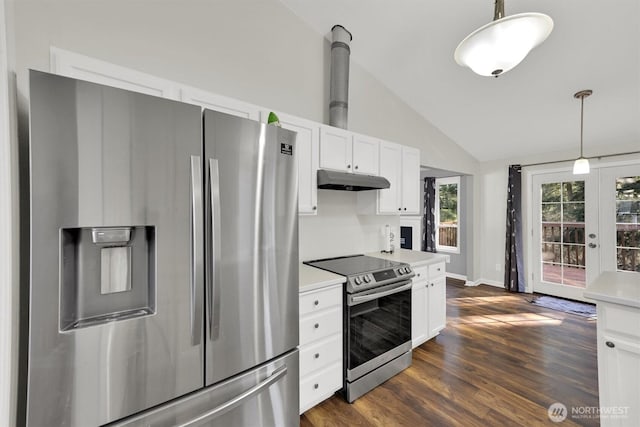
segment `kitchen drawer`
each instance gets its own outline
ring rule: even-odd
[[[429,265],[426,265],[422,266],[412,267],[416,275],[413,277],[413,281],[416,282],[422,280],[427,280],[429,271]]]
[[[300,389],[300,414],[321,401],[331,396],[336,391],[342,388],[342,362],[340,361],[332,365],[305,378],[301,378]]]
[[[636,338],[640,338],[640,310],[625,306],[607,303],[599,303],[598,307],[603,312],[601,317],[599,312],[598,325],[604,327],[606,333],[611,333],[619,335],[625,335]]]
[[[443,262],[438,262],[440,263],[433,264],[428,266],[429,270],[428,269],[429,280],[432,281],[436,280],[441,277],[445,277],[445,263]]]
[[[317,314],[303,316],[300,321],[300,344],[301,346],[312,341],[334,334],[341,332],[342,322],[342,307],[338,306],[321,312]]]
[[[327,338],[304,345],[300,349],[300,378],[312,372],[323,368],[342,359],[342,334],[336,334]]]
[[[300,295],[299,310],[300,315],[316,312],[332,306],[342,306],[342,283],[340,285],[306,293]]]

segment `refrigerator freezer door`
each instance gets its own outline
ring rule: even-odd
[[[293,153],[295,133],[280,128],[217,112],[204,110],[205,149],[206,237],[207,281],[206,364],[206,384],[210,385],[269,360],[296,347],[298,343],[298,239],[297,206],[297,167]]]
[[[198,107],[40,72],[30,72],[30,253],[30,283],[29,346],[26,421],[29,426],[101,426],[201,388],[204,382],[203,297],[203,236],[201,111]]]
[[[286,427],[299,425],[298,405],[299,359],[298,349],[290,353],[252,370],[163,406],[115,423],[111,427],[168,427],[172,426],[191,427],[201,426],[214,427]]]

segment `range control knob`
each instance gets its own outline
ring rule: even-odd
[[[371,282],[371,278],[368,276],[364,276],[364,280],[366,283],[370,283]]]
[[[355,277],[354,281],[356,285],[360,285],[362,282],[360,278],[361,277]]]

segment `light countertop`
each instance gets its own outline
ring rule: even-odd
[[[346,282],[346,278],[342,276],[323,270],[300,263],[299,272],[299,291],[304,292],[318,289],[329,286]]]
[[[412,265],[426,265],[444,261],[449,263],[450,259],[449,255],[443,254],[409,250],[407,249],[396,249],[392,254],[377,252],[367,253],[366,255],[385,259],[398,262],[403,262]]]
[[[638,308],[640,308],[640,274],[632,272],[619,272],[605,271],[584,291],[584,297],[598,301],[613,303]]]

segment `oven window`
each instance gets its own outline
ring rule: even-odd
[[[348,369],[352,370],[364,363],[393,349],[411,340],[411,290],[408,290],[356,305],[347,307],[348,315],[349,351],[347,357]]]

